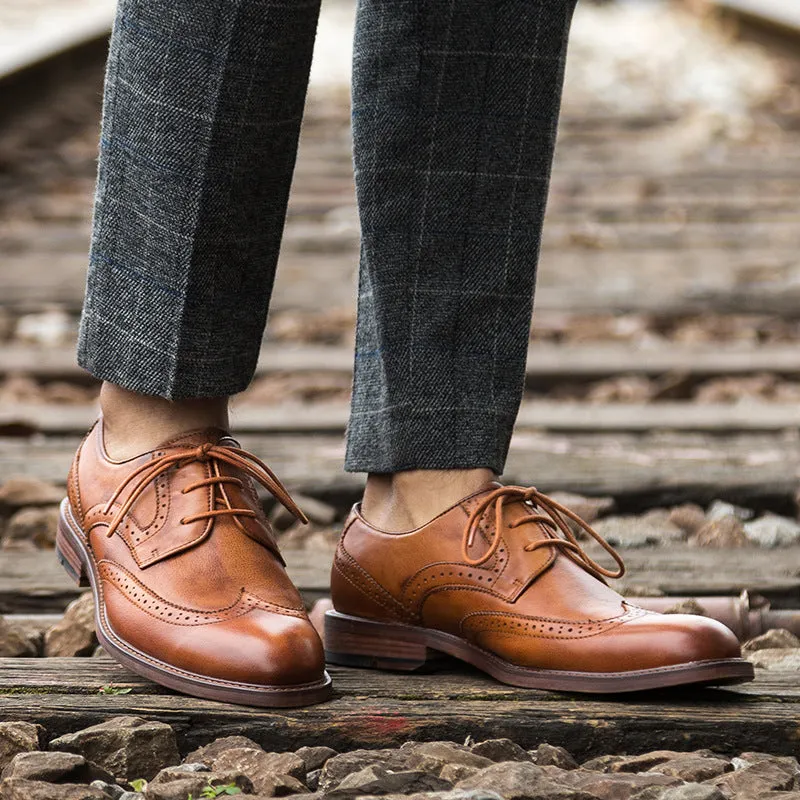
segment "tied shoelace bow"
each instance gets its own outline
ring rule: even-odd
[[[507,527],[514,528],[526,524],[536,523],[552,530],[552,537],[526,544],[524,550],[530,552],[543,547],[555,547],[564,551],[581,566],[596,577],[621,578],[625,572],[625,566],[621,557],[609,543],[587,523],[572,511],[533,487],[502,486],[486,495],[471,513],[466,527],[462,549],[462,557],[469,566],[477,567],[490,559],[498,549],[502,538],[504,504],[507,498],[531,504],[544,513],[534,513],[509,523]],[[569,526],[567,519],[571,520],[602,546],[607,553],[612,556],[618,567],[616,571],[606,569],[592,559],[582,548]],[[481,519],[486,510],[493,505],[495,510],[495,522],[488,550],[476,559],[470,557],[469,552],[479,528]],[[560,538],[557,534],[559,530],[566,538]]]
[[[127,487],[139,477],[130,494],[112,519],[107,532],[109,538],[114,534],[125,516],[152,481],[175,465],[184,466],[192,462],[222,462],[240,469],[263,485],[287,510],[304,523],[308,523],[308,518],[292,499],[287,489],[265,463],[250,453],[237,447],[206,443],[197,447],[188,448],[172,453],[167,453],[143,464],[134,470],[125,478],[106,504],[103,513],[108,514],[116,501]],[[251,508],[232,508],[223,487],[221,489],[228,507],[211,509],[180,519],[181,524],[228,515],[233,516],[237,525],[243,529],[238,517],[256,517],[257,513]],[[186,494],[200,487],[228,484],[233,484],[243,488],[243,482],[234,476],[222,475],[215,464],[215,474],[187,485],[181,491]]]

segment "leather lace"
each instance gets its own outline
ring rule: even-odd
[[[620,578],[625,574],[625,565],[620,555],[602,536],[576,514],[564,506],[533,487],[502,486],[486,495],[471,513],[465,530],[461,556],[468,565],[476,567],[490,559],[498,549],[502,538],[504,504],[507,500],[528,502],[541,513],[534,513],[509,523],[508,527],[515,528],[521,525],[537,523],[553,531],[552,537],[524,545],[524,550],[529,552],[546,547],[555,547],[565,552],[581,566],[597,577]],[[619,568],[615,571],[606,569],[592,559],[581,546],[569,526],[567,519],[571,520],[596,541],[614,560]],[[481,556],[475,559],[469,556],[469,550],[479,529],[480,521],[485,512],[493,504],[495,512],[495,523],[489,547]],[[559,530],[565,538],[558,537]]]
[[[106,533],[108,537],[113,536],[123,519],[152,481],[174,466],[184,466],[193,462],[221,462],[240,469],[263,485],[286,509],[302,522],[307,523],[308,519],[292,499],[287,489],[264,462],[241,448],[224,445],[206,443],[197,447],[187,448],[159,456],[137,467],[125,478],[110,498],[103,510],[104,515],[110,513],[112,506],[128,486],[135,481],[132,491],[113,518]],[[238,517],[257,517],[256,512],[250,508],[234,508],[229,505],[224,508],[211,509],[180,519],[181,524],[228,515],[233,517],[240,526]],[[234,476],[220,475],[218,468],[215,475],[194,482],[184,487],[182,493],[188,493],[198,488],[228,483],[243,486],[242,481]]]

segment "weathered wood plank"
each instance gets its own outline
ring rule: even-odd
[[[458,741],[506,736],[529,748],[543,741],[565,746],[581,759],[608,752],[645,752],[657,741],[661,747],[684,750],[708,747],[729,754],[756,749],[777,753],[794,753],[798,709],[788,696],[755,696],[724,689],[653,693],[645,696],[599,699],[502,688],[489,679],[459,668],[431,676],[415,675],[398,676],[340,668],[331,669],[337,691],[333,701],[305,709],[278,711],[232,706],[167,693],[144,694],[140,680],[101,659],[30,660],[24,665],[11,658],[0,663],[0,718],[38,721],[52,737],[123,714],[137,714],[169,723],[176,728],[183,753],[218,737],[234,733],[249,736],[269,750],[290,750],[302,745],[325,744],[338,748],[396,746],[408,740],[448,739]],[[135,686],[135,693],[118,696],[60,693],[69,674],[73,684],[93,689],[108,683]]]
[[[547,379],[594,379],[625,373],[655,376],[675,372],[688,377],[699,378],[762,372],[790,375],[800,374],[800,347],[794,344],[774,344],[759,346],[735,344],[691,344],[673,343],[659,347],[644,347],[623,343],[601,343],[564,344],[536,343],[530,345],[526,370],[528,380]],[[353,350],[347,347],[305,345],[301,346],[268,344],[262,348],[256,377],[285,372],[352,372]],[[48,379],[91,380],[90,376],[76,365],[74,347],[45,348],[11,343],[0,349],[0,374],[21,373]]]
[[[601,434],[549,434],[519,430],[512,439],[504,480],[510,483],[537,484],[542,491],[567,490],[597,495],[612,494],[630,504],[646,499],[648,504],[678,502],[689,499],[704,503],[721,496],[742,503],[772,501],[791,502],[800,478],[800,451],[795,434],[778,435],[748,434],[709,436],[695,433]],[[363,475],[343,472],[344,441],[341,435],[246,435],[239,436],[243,446],[268,462],[290,488],[347,504],[356,500],[364,483]],[[12,475],[28,475],[63,485],[79,436],[51,438],[0,438],[0,480]]]
[[[716,432],[774,432],[800,428],[800,408],[797,404],[758,402],[736,404],[675,402],[602,404],[556,401],[524,400],[517,416],[517,430],[533,429],[573,433],[606,432],[645,432],[660,430]],[[235,429],[243,433],[343,433],[349,417],[349,404],[338,402],[308,404],[294,403],[267,406],[242,402],[233,406],[232,417]],[[98,415],[96,405],[6,404],[0,408],[0,431],[26,431],[58,435],[84,432]]]
[[[642,587],[675,596],[737,595],[744,590],[773,599],[779,606],[800,607],[800,545],[774,551],[755,548],[721,550],[696,548],[685,545],[671,545],[667,547],[619,548],[628,568],[627,575],[614,586],[623,593],[631,587]],[[52,553],[22,553],[6,552],[0,559],[0,613],[59,612],[82,591],[73,584]],[[285,549],[284,553],[290,574],[309,606],[317,599],[330,594],[330,566],[334,551],[322,549],[309,550]],[[601,563],[608,560],[598,546],[587,545],[588,552]]]

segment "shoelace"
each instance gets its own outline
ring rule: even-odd
[[[167,453],[143,464],[132,471],[120,484],[103,509],[103,513],[108,514],[116,501],[127,487],[138,478],[130,494],[112,519],[106,535],[112,537],[125,516],[152,481],[175,465],[183,466],[195,461],[206,462],[215,460],[239,468],[263,485],[287,510],[304,523],[309,520],[292,499],[288,491],[268,466],[255,456],[240,448],[206,443],[194,448],[188,448],[171,453]],[[233,516],[239,526],[238,517],[257,517],[256,511],[248,508],[232,508],[228,501],[228,507],[204,511],[181,519],[181,524],[228,515]],[[228,483],[243,486],[242,481],[236,477],[217,474],[194,482],[181,489],[184,494],[201,487]]]
[[[512,529],[524,524],[538,523],[553,530],[553,537],[526,544],[524,549],[529,552],[545,547],[555,547],[567,552],[573,559],[597,577],[620,578],[625,574],[625,566],[621,557],[609,543],[587,523],[572,511],[533,487],[502,486],[486,495],[471,513],[465,530],[461,556],[468,565],[476,567],[484,563],[494,555],[500,544],[502,532],[504,504],[509,497],[514,501],[530,502],[544,513],[535,513],[507,524]],[[617,571],[608,570],[593,560],[580,545],[569,527],[565,517],[571,520],[602,546],[607,553],[612,556],[618,567]],[[489,548],[477,559],[470,558],[469,552],[479,528],[480,520],[487,509],[493,505],[495,512],[495,523]],[[557,536],[559,530],[565,538]]]

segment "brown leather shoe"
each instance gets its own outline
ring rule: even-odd
[[[306,519],[273,473],[220,429],[194,432],[166,442],[157,450],[123,462],[112,461],[104,451],[101,420],[88,434],[75,457],[68,479],[68,496],[62,503],[56,550],[64,567],[82,585],[90,584],[95,597],[97,637],[108,654],[136,673],[181,692],[227,702],[274,707],[305,705],[325,700],[331,694],[321,641],[308,619],[301,598],[289,578],[250,478],[255,478],[300,519]]]
[[[507,684],[533,688],[586,692],[624,692],[691,683],[722,684],[752,680],[753,666],[741,658],[739,643],[730,629],[706,617],[654,614],[636,607],[607,586],[604,577],[620,577],[625,570],[620,556],[580,518],[536,489],[493,484],[458,503],[422,527],[405,533],[391,533],[372,528],[355,506],[345,526],[332,570],[332,598],[335,610],[326,613],[326,654],[330,663],[412,671],[446,653],[468,662]],[[567,517],[581,525],[614,559],[619,567],[614,573],[601,567],[585,553],[567,525]]]

